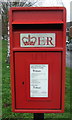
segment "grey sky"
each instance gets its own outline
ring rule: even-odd
[[[70,3],[70,21],[72,21],[72,0]]]

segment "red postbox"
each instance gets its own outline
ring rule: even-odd
[[[12,7],[14,8],[10,8],[9,17],[10,15],[10,54],[11,76],[12,96],[12,108],[13,112],[19,112],[38,113],[59,113],[64,112],[64,104],[65,84],[65,59],[66,47],[65,49],[66,43],[66,11],[64,7],[16,7]]]

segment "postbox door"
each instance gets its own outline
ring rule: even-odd
[[[16,52],[14,53],[15,71],[15,105],[17,109],[31,109],[60,109],[61,105],[61,100],[60,102],[61,96],[61,64],[62,64],[61,61],[62,52],[48,52],[50,51],[44,52],[36,52],[38,51],[32,52],[28,52],[28,51],[26,52]]]

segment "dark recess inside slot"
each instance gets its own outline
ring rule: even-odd
[[[63,24],[15,24],[11,27],[13,27],[13,30],[33,30],[31,29],[36,30],[45,30],[43,29],[48,30],[62,30],[63,26]]]

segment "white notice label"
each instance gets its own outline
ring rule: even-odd
[[[21,33],[20,36],[20,47],[55,47],[55,41],[56,37],[55,39],[55,33]]]
[[[30,64],[30,97],[48,97],[48,64]]]

